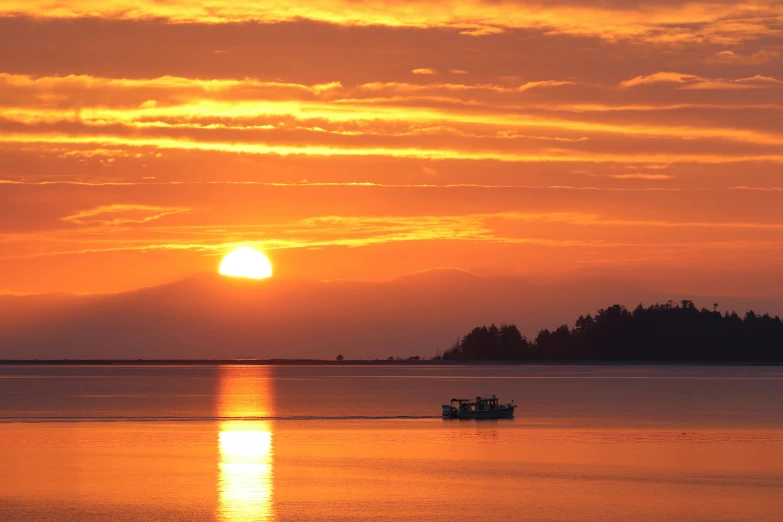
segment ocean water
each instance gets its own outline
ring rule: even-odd
[[[783,367],[585,366],[0,366],[0,520],[101,520],[280,520],[601,520],[783,520]],[[519,405],[514,420],[466,421],[440,419],[440,405],[457,396],[494,395]]]

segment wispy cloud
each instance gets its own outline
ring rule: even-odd
[[[625,174],[615,174],[610,177],[617,179],[623,180],[628,179],[653,180],[667,180],[674,179],[675,176],[666,174],[660,174],[638,173],[629,173]]]
[[[181,92],[196,89],[204,93],[209,92],[215,93],[239,88],[246,89],[250,88],[263,89],[299,91],[316,94],[342,89],[342,85],[336,81],[320,84],[308,85],[284,82],[265,81],[254,78],[230,79],[211,79],[189,78],[168,75],[155,78],[111,78],[82,74],[72,74],[64,76],[35,76],[22,74],[0,73],[0,86],[41,90],[45,91],[83,89],[120,89],[129,90],[134,89],[157,90],[175,90]]]
[[[780,52],[775,50],[769,50],[761,49],[748,54],[737,53],[731,50],[725,50],[715,53],[713,61],[720,63],[731,64],[754,65],[760,65],[775,61],[780,58]]]
[[[8,74],[0,76],[0,94],[4,81],[10,98],[22,103],[0,107],[0,120],[26,126],[9,129],[8,136],[28,134],[22,141],[36,142],[61,141],[61,137],[51,137],[59,127],[73,134],[82,125],[93,129],[80,129],[73,143],[120,143],[131,130],[140,142],[214,150],[277,154],[358,155],[501,158],[549,158],[554,156],[547,146],[528,147],[525,154],[510,154],[500,142],[486,151],[489,140],[555,141],[570,145],[563,155],[581,158],[586,151],[581,144],[610,133],[632,141],[653,138],[724,141],[775,146],[783,144],[783,136],[768,129],[696,126],[691,119],[678,124],[652,125],[630,119],[616,124],[601,120],[600,112],[653,110],[661,107],[672,111],[716,107],[712,104],[686,104],[663,106],[548,105],[512,106],[494,102],[456,106],[443,104],[443,98],[413,100],[399,98],[399,94],[436,91],[458,94],[476,92],[502,95],[573,84],[564,80],[531,81],[515,86],[476,84],[374,82],[347,89],[339,82],[311,85],[262,81],[249,78],[241,80],[205,80],[166,76],[161,78],[129,80],[87,76],[41,77]],[[778,79],[762,75],[732,80],[707,80],[696,76],[676,73],[660,73],[623,82],[627,87],[673,81],[685,88],[716,89],[725,84],[740,88],[780,87]],[[469,145],[459,144],[456,156],[452,147],[415,147],[401,139],[428,136],[474,139]],[[345,146],[317,135],[361,139],[372,137],[389,138],[381,147]],[[56,104],[40,104],[39,95],[59,100]],[[97,90],[105,91],[101,103],[91,101]],[[301,146],[298,134],[309,133],[307,147]],[[354,96],[360,92],[371,92],[373,97],[365,100]],[[255,147],[247,145],[248,140],[269,142]],[[562,110],[584,114],[564,118]],[[774,106],[759,103],[758,108]],[[536,129],[535,134],[522,129]]]
[[[147,229],[152,235],[136,237],[128,226],[138,221],[97,221],[80,231],[51,231],[34,234],[0,234],[0,244],[14,244],[13,252],[0,253],[0,259],[20,259],[126,251],[191,250],[209,253],[221,253],[236,246],[250,244],[266,250],[304,249],[330,247],[358,248],[381,244],[431,241],[524,244],[553,248],[591,247],[598,248],[678,246],[683,248],[737,242],[731,239],[718,242],[708,239],[686,243],[676,243],[646,238],[637,240],[608,240],[600,235],[587,237],[579,230],[560,229],[553,235],[540,235],[552,225],[600,230],[649,228],[654,229],[783,231],[783,223],[686,221],[626,219],[581,212],[505,212],[461,215],[356,216],[334,215],[319,216],[271,225],[236,226],[232,225],[158,226]],[[108,211],[95,209],[82,214],[88,218]],[[111,235],[99,230],[105,226],[111,227]],[[513,225],[520,222],[527,224],[523,227]],[[48,248],[35,248],[46,244]],[[540,224],[543,228],[532,228]]]
[[[103,205],[95,208],[79,211],[61,218],[65,222],[77,225],[116,225],[136,223],[147,223],[174,214],[190,212],[190,208],[174,207],[167,207],[133,204],[114,204],[110,205]]]
[[[783,223],[778,176],[783,160],[783,76],[776,67],[783,52],[783,6],[773,0],[685,2],[483,1],[319,0],[290,3],[165,1],[9,0],[0,5],[0,23],[14,43],[0,78],[0,288],[53,290],[65,285],[114,288],[116,276],[108,267],[126,267],[125,289],[169,280],[184,270],[212,270],[217,256],[242,243],[273,250],[293,277],[354,277],[355,269],[370,279],[457,259],[465,266],[536,271],[625,265],[642,285],[662,266],[711,264],[741,282],[750,265],[783,259]],[[265,56],[263,67],[248,65],[247,56]]]
[[[633,87],[641,85],[646,85],[660,83],[676,83],[680,84],[700,79],[698,76],[687,74],[672,72],[657,72],[652,74],[644,76],[638,76],[631,79],[622,81],[620,84],[621,87]]]
[[[68,145],[83,145],[116,146],[178,150],[261,155],[290,156],[415,158],[438,160],[456,159],[463,160],[494,160],[504,162],[526,162],[631,163],[696,163],[711,164],[753,162],[783,163],[783,154],[748,154],[728,155],[717,153],[696,154],[690,153],[591,153],[579,151],[553,150],[525,153],[497,150],[463,150],[452,148],[383,147],[368,146],[360,147],[318,145],[279,145],[232,141],[228,142],[204,141],[163,137],[140,137],[100,135],[76,136],[58,133],[10,134],[0,135],[0,143],[27,145],[31,144],[61,146]]]
[[[783,187],[763,187],[741,186],[730,187],[731,190],[747,191],[766,192],[783,192]]]
[[[358,90],[375,91],[386,90],[397,93],[423,92],[428,91],[482,91],[511,94],[523,92],[530,89],[544,87],[553,87],[569,85],[574,85],[576,82],[563,80],[544,80],[527,82],[514,86],[508,86],[484,83],[474,84],[436,83],[420,84],[416,84],[401,82],[376,82],[363,84],[358,86]],[[436,74],[433,72],[424,73],[420,72],[416,74]]]
[[[424,189],[428,190],[439,189],[460,189],[525,190],[540,191],[544,190],[565,191],[600,191],[614,192],[681,191],[686,189],[671,187],[604,187],[592,186],[497,184],[463,183],[449,183],[445,184],[427,183],[383,183],[367,181],[279,182],[221,180],[217,181],[196,181],[174,180],[158,181],[154,180],[134,181],[90,180],[71,180],[67,179],[51,180],[17,179],[19,180],[0,179],[0,185],[38,186],[63,185],[84,186],[89,187],[112,186],[123,187],[148,186],[153,187],[157,186],[200,185],[236,185],[301,188],[314,187],[341,187],[362,189],[385,188],[397,189],[402,188]],[[431,177],[437,175],[437,170],[430,167],[421,167],[421,173]]]
[[[621,81],[620,86],[626,88],[644,85],[663,83],[679,84],[678,89],[685,90],[723,90],[768,88],[777,85],[783,85],[783,82],[775,78],[759,75],[751,77],[732,79],[716,78],[712,79],[695,75],[670,72],[659,72],[645,76],[638,76],[629,80]]]
[[[163,19],[174,22],[229,23],[254,21],[267,23],[311,20],[347,26],[374,26],[454,29],[465,35],[483,36],[503,33],[507,29],[522,28],[540,30],[555,34],[586,35],[613,41],[631,39],[668,44],[708,41],[726,45],[760,37],[774,31],[781,15],[781,7],[775,2],[764,0],[751,0],[742,4],[721,2],[652,4],[634,9],[604,3],[597,7],[575,2],[533,4],[514,2],[489,3],[478,0],[446,0],[437,4],[419,1],[407,2],[371,0],[359,3],[348,0],[334,0],[285,4],[219,0],[205,6],[188,0],[176,0],[168,2],[117,0],[108,4],[89,0],[75,0],[67,3],[53,3],[48,0],[9,0],[0,5],[0,15],[45,18],[70,18],[93,17],[129,20]]]

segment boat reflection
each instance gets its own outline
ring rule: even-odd
[[[274,483],[273,466],[273,440],[271,420],[252,420],[271,416],[273,411],[271,372],[270,367],[248,366],[220,366],[219,371],[219,390],[218,415],[225,419],[220,422],[218,435],[219,465],[218,492],[219,498],[218,519],[227,521],[274,520],[272,495]]]

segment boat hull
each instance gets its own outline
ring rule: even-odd
[[[443,418],[456,419],[510,419],[514,417],[514,408],[504,408],[488,411],[460,411],[455,409],[452,411],[443,411]]]

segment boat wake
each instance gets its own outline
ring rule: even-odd
[[[209,422],[232,421],[313,421],[326,420],[330,421],[353,420],[389,420],[412,419],[433,419],[440,418],[440,416],[422,416],[410,415],[388,416],[362,416],[358,415],[346,416],[311,416],[304,415],[300,416],[4,416],[0,417],[0,423],[13,423],[94,422]]]

